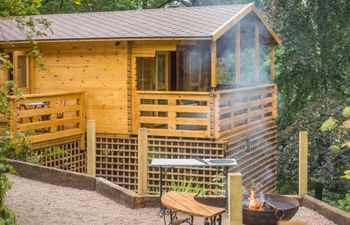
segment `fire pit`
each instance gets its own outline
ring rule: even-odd
[[[246,225],[276,225],[278,220],[289,220],[294,216],[298,209],[299,205],[298,201],[289,197],[279,195],[267,194],[266,195],[262,194],[256,195],[254,191],[250,189],[250,195],[245,197],[244,199],[248,199],[243,202],[243,223]]]

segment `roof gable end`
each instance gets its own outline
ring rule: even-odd
[[[213,41],[217,40],[231,28],[235,25],[251,12],[254,12],[261,22],[269,32],[277,44],[281,45],[281,40],[271,27],[266,20],[262,15],[257,9],[254,4],[255,3],[250,3],[231,18],[224,24],[214,32],[213,31],[212,36]]]

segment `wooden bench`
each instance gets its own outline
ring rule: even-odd
[[[196,194],[192,193],[176,192],[172,191],[165,194],[161,197],[161,203],[165,208],[164,223],[166,224],[165,216],[169,214],[170,221],[169,225],[177,225],[185,222],[191,225],[193,225],[194,217],[201,217],[205,218],[204,225],[217,225],[215,224],[221,225],[222,221],[222,215],[225,211],[225,208],[201,203],[196,198]],[[177,212],[180,212],[184,214],[189,217],[180,220],[177,216]]]

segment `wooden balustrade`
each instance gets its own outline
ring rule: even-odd
[[[214,134],[216,138],[221,138],[231,134],[258,124],[264,120],[274,118],[276,106],[275,85],[271,84],[262,85],[221,91],[216,92],[215,101],[215,108],[218,110],[215,112],[216,124]]]
[[[9,120],[9,127],[11,132],[15,134],[18,132],[25,132],[28,134],[28,138],[32,143],[36,143],[48,141],[56,139],[74,136],[81,135],[82,143],[84,143],[85,125],[85,99],[83,91],[77,91],[73,92],[48,93],[42,94],[33,94],[25,95],[19,100],[12,96],[8,97],[9,106],[11,110],[11,114]]]
[[[250,127],[259,123],[263,120],[274,118],[276,107],[275,85],[271,84],[262,85],[212,92],[174,92],[138,91],[136,94],[136,103],[134,106],[135,114],[133,134],[137,134],[138,127],[143,127],[148,128],[149,135],[170,136],[191,137],[219,139],[233,133]]]
[[[133,133],[136,134],[139,127],[143,127],[148,128],[148,134],[151,135],[170,136],[193,137],[210,138],[210,102],[211,100],[210,93],[206,92],[167,92],[145,91],[138,91],[136,98],[136,115],[134,123],[136,123],[134,127]]]

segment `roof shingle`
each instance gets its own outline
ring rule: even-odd
[[[35,38],[37,40],[60,40],[83,39],[120,38],[130,39],[135,38],[193,38],[200,37],[207,38],[211,37],[212,33],[218,29],[230,19],[241,11],[247,4],[239,5],[225,5],[213,6],[191,7],[157,9],[102,12],[63,14],[42,15],[52,22],[51,28],[53,33],[46,31],[47,36]],[[5,20],[0,22],[0,41],[10,40],[11,41],[22,41],[26,40],[25,35],[20,32],[16,26],[16,23],[12,20]]]

